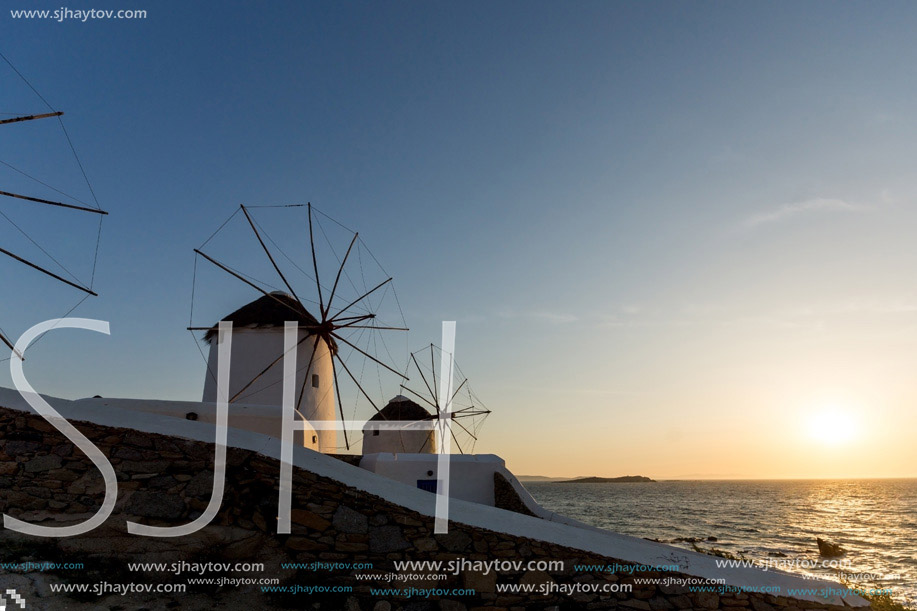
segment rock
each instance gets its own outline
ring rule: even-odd
[[[437,541],[450,552],[454,552],[455,553],[464,551],[469,547],[472,542],[471,537],[463,531],[451,530],[447,534],[436,537]]]
[[[98,472],[92,471],[86,473],[67,488],[68,494],[84,494],[92,496],[102,494],[105,489],[105,484],[101,475]]]
[[[654,597],[656,593],[656,587],[653,585],[647,585],[645,586],[639,586],[635,587],[632,594],[634,598],[644,600],[648,600]]]
[[[369,548],[365,543],[353,542],[338,542],[334,544],[334,549],[339,552],[351,553],[366,552]]]
[[[694,595],[695,602],[698,608],[705,609],[715,609],[719,608],[719,596],[713,592],[699,592]]]
[[[126,447],[122,446],[114,449],[110,455],[114,458],[121,458],[126,460],[139,461],[143,461],[149,457],[148,453],[132,447]]]
[[[124,460],[118,467],[118,471],[125,474],[152,474],[159,475],[164,473],[170,467],[170,461],[162,460],[133,461],[129,460]],[[212,474],[208,473],[206,475],[211,482],[212,482]],[[202,473],[198,475],[205,475]]]
[[[752,608],[756,611],[775,611],[774,607],[755,596],[753,596],[750,600]]]
[[[61,482],[69,483],[78,479],[81,474],[72,470],[66,469],[55,469],[48,472],[48,477]]]
[[[526,572],[519,580],[519,584],[524,585],[533,585],[536,591],[540,591],[539,587],[543,584],[555,583],[555,580],[548,574],[544,572],[535,570],[531,570]]]
[[[438,550],[438,545],[435,539],[431,537],[425,537],[414,541],[414,547],[419,551],[434,551]]]
[[[256,534],[252,535],[250,531],[244,530],[244,537],[227,544],[222,551],[222,555],[225,559],[243,561],[253,557],[264,548],[264,538]]]
[[[163,519],[177,519],[183,516],[186,508],[184,501],[179,497],[172,495],[143,491],[137,491],[132,494],[125,507],[127,513],[143,517]]]
[[[300,509],[292,509],[290,515],[291,522],[323,533],[332,523],[311,511]]]
[[[391,611],[392,608],[390,603],[386,601],[379,601],[373,606],[373,611]]]
[[[50,454],[37,457],[25,463],[25,472],[28,473],[42,472],[60,468],[62,464],[61,457],[55,454]]]
[[[672,604],[678,609],[690,609],[693,605],[691,601],[687,596],[683,595],[677,595],[669,599]]]
[[[395,525],[385,525],[387,526],[375,527],[369,531],[370,550],[374,553],[383,553],[399,551],[412,547],[404,538],[400,528]]]
[[[370,523],[374,526],[379,526],[387,524],[389,522],[388,515],[380,513],[373,515],[370,519]]]
[[[153,477],[149,480],[148,486],[155,489],[161,489],[166,490],[177,484],[177,480],[170,475],[164,475]]]
[[[138,431],[127,431],[124,436],[124,444],[131,445],[143,448],[154,448],[154,443],[150,436]]]
[[[661,584],[658,588],[661,593],[666,596],[680,595],[689,592],[686,586],[675,584],[671,585]]]
[[[441,599],[439,602],[439,611],[466,611],[467,609],[466,605],[458,601],[446,599]]]
[[[212,495],[214,478],[213,472],[199,472],[189,481],[185,488],[184,493],[189,496],[204,498],[208,498]]]
[[[827,557],[834,557],[842,555],[847,551],[838,544],[819,538],[816,539],[820,555]]]
[[[63,444],[53,448],[52,453],[56,454],[62,457],[68,457],[72,455],[73,451],[73,446],[70,444]]]
[[[40,448],[41,444],[37,442],[29,441],[14,440],[6,442],[2,450],[11,457],[15,457],[24,454],[29,454],[34,452]]]
[[[661,596],[657,596],[652,598],[648,600],[649,605],[653,611],[658,611],[674,609],[674,605],[665,598]]]
[[[331,522],[337,530],[341,532],[355,534],[366,534],[369,528],[368,517],[342,504],[335,512]],[[386,527],[380,527],[380,530]]]
[[[462,572],[462,576],[463,588],[468,589],[472,589],[479,594],[484,593],[494,593],[496,590],[496,584],[497,578],[496,573],[492,571],[487,574],[477,571],[466,570]]]
[[[327,549],[326,545],[312,541],[312,540],[306,537],[291,536],[287,540],[285,545],[288,548],[295,551],[317,551]]]

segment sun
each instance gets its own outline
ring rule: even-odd
[[[808,419],[808,434],[812,439],[825,445],[836,446],[845,444],[853,441],[856,435],[856,420],[849,410],[838,406],[825,406],[811,413]]]

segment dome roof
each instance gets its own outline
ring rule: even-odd
[[[297,321],[302,325],[315,326],[319,324],[315,317],[308,312],[295,298],[286,293],[278,291],[261,297],[226,316],[221,320],[232,321],[234,328],[264,328],[283,327],[286,321]],[[217,335],[217,325],[207,331],[204,338],[209,344]]]
[[[394,398],[380,411],[370,418],[370,421],[408,421],[429,420],[435,417],[423,407],[401,395],[399,395]]]

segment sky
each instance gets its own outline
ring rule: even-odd
[[[111,336],[59,330],[32,349],[25,371],[40,392],[70,398],[93,396],[200,400],[206,367],[188,331],[195,249],[241,204],[263,205],[311,202],[343,225],[354,228],[394,279],[413,350],[439,340],[441,320],[457,320],[456,359],[491,414],[474,451],[499,454],[516,474],[557,476],[638,474],[657,478],[917,477],[917,294],[915,279],[917,100],[917,6],[911,3],[361,2],[95,2],[68,9],[146,9],[145,19],[14,19],[12,9],[60,9],[60,4],[6,0],[0,13],[0,50],[55,109],[65,110],[64,123],[93,189],[91,194],[55,119],[3,127],[0,159],[106,210],[93,286],[100,296],[85,300],[72,314],[111,321]],[[41,210],[6,199],[0,209],[83,280],[92,275],[98,217]],[[40,321],[64,314],[83,297],[11,261],[1,261],[0,327],[13,338]],[[0,61],[0,113],[45,112],[43,102]],[[236,307],[259,296],[243,285],[221,291],[196,285],[198,298]],[[0,217],[0,247],[35,248]],[[0,183],[22,189],[35,185],[2,165]],[[10,386],[7,363],[0,363],[0,384]],[[259,255],[249,243],[236,256]]]

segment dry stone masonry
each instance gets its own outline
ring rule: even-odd
[[[217,561],[264,562],[267,571],[255,577],[279,577],[282,585],[315,585],[351,587],[352,592],[315,595],[263,594],[259,586],[246,586],[232,595],[258,600],[263,607],[396,611],[496,609],[615,609],[645,611],[669,609],[830,610],[838,607],[757,594],[690,593],[685,587],[634,584],[635,577],[672,577],[673,573],[575,573],[574,564],[602,565],[626,562],[538,541],[453,523],[447,536],[433,534],[433,519],[341,483],[297,468],[293,476],[292,535],[276,535],[279,462],[249,451],[229,448],[225,497],[219,514],[212,524],[195,535],[173,539],[156,539],[127,535],[125,521],[172,527],[192,520],[204,512],[211,494],[213,449],[211,444],[85,423],[75,424],[110,459],[119,477],[119,497],[114,514],[102,528],[77,538],[38,540],[0,529],[0,558],[13,563],[16,556],[66,562],[81,558],[88,573],[104,570],[108,579],[161,581],[178,578],[164,574],[126,574],[126,562]],[[99,507],[103,494],[102,478],[90,461],[42,418],[0,407],[0,511],[23,520],[53,526],[85,520]],[[430,576],[405,582],[390,578],[396,560],[564,560],[565,569],[553,572],[526,571],[490,573],[468,570],[440,579]],[[533,584],[632,583],[633,592],[609,594],[498,594],[497,583]],[[370,588],[407,588],[474,589],[474,595],[425,598],[372,594]],[[281,569],[282,562],[372,563],[372,570],[317,571]],[[525,510],[507,482],[495,480],[498,504],[507,510]],[[47,576],[62,581],[88,581],[86,573]],[[199,588],[204,594],[219,597],[227,594]]]

